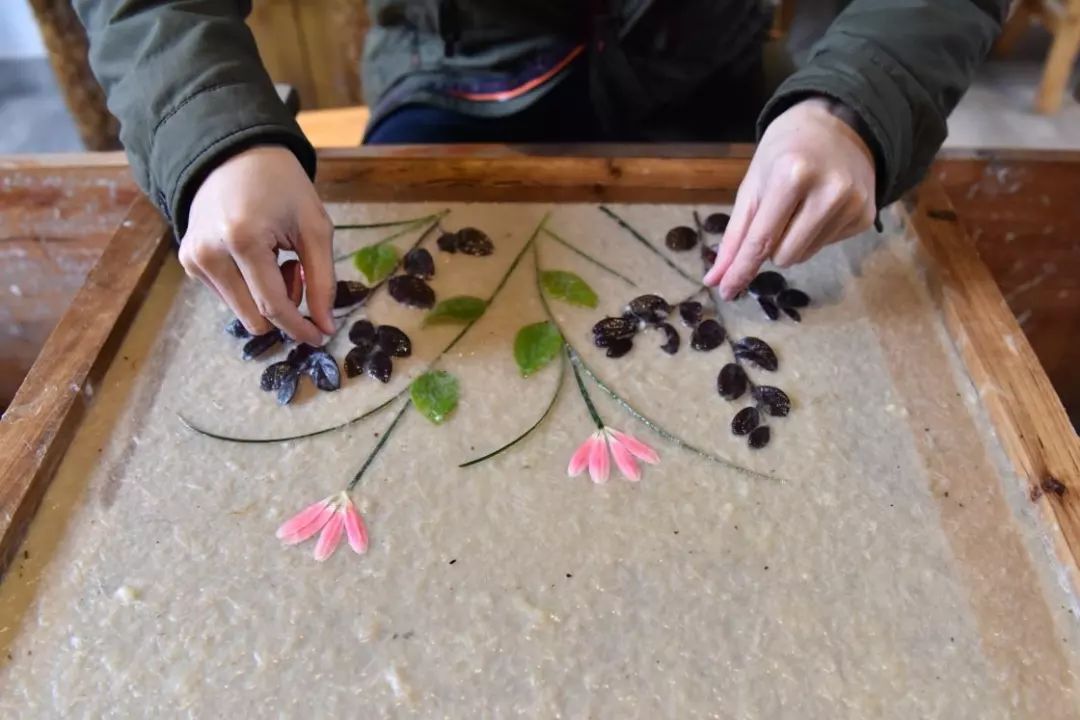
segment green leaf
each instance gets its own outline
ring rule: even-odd
[[[514,343],[514,356],[521,373],[522,377],[527,377],[542,369],[558,355],[562,347],[563,339],[559,332],[551,322],[546,321],[524,326],[518,331]]]
[[[424,325],[466,324],[475,320],[483,314],[487,306],[487,302],[483,299],[471,296],[456,296],[440,302],[427,314],[424,320]]]
[[[446,371],[428,371],[414,380],[410,388],[410,395],[413,403],[424,416],[436,425],[443,423],[454,410],[458,404],[459,392],[459,385],[457,379]]]
[[[373,285],[383,280],[393,272],[399,261],[399,253],[394,245],[387,243],[379,243],[362,248],[355,253],[354,263],[358,270],[363,273],[369,284]]]
[[[550,297],[562,300],[571,304],[589,308],[596,308],[598,301],[597,295],[589,285],[577,275],[568,271],[550,270],[542,272],[540,278],[543,289]]]

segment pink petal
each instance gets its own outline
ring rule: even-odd
[[[626,447],[633,456],[640,460],[649,464],[658,464],[660,460],[659,456],[655,450],[636,438],[628,434],[612,429],[608,429],[614,439]]]
[[[582,443],[572,456],[567,470],[569,477],[576,477],[582,473],[589,464],[589,459],[595,445],[600,440],[595,433],[594,433]]]
[[[354,504],[349,500],[345,506],[345,528],[349,545],[357,554],[361,554],[365,553],[368,547],[368,536],[366,527]]]
[[[342,537],[345,521],[345,513],[337,510],[326,524],[321,533],[313,553],[315,560],[320,561],[324,561],[333,554],[339,544]]]
[[[616,465],[626,479],[635,482],[640,480],[641,476],[641,472],[636,460],[625,445],[617,438],[613,437],[610,442],[611,452],[614,458]]]
[[[289,545],[297,544],[306,540],[311,537],[323,527],[334,513],[335,508],[330,497],[309,506],[281,525],[276,532],[276,537]]]
[[[592,481],[599,484],[606,483],[609,478],[610,470],[610,462],[608,452],[608,444],[606,438],[602,436],[597,439],[593,446],[589,456],[589,470]]]

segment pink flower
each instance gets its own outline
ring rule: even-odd
[[[593,433],[575,452],[571,458],[568,468],[568,476],[573,477],[579,476],[587,467],[591,478],[595,483],[604,483],[608,480],[610,472],[609,451],[621,473],[630,481],[640,481],[641,473],[637,460],[656,465],[659,461],[659,456],[652,448],[634,437],[616,430],[606,427]]]
[[[366,552],[368,545],[367,529],[348,493],[344,491],[338,494],[330,496],[309,506],[281,525],[275,535],[287,545],[294,545],[305,541],[321,531],[314,549],[314,558],[321,562],[331,556],[339,544],[344,532],[351,548],[358,554]]]

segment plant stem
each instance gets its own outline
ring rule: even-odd
[[[391,242],[411,232],[427,223],[434,221],[437,227],[440,220],[449,213],[449,209],[445,209],[437,213],[413,220],[389,223],[384,226],[390,227],[404,225],[401,229],[375,242],[334,258],[332,262],[337,263],[351,258],[366,247],[374,247]],[[412,246],[410,250],[416,247],[418,243]],[[425,235],[430,231],[426,230]]]
[[[605,425],[596,408],[586,388],[577,364],[574,359],[568,342],[565,346],[565,351],[571,360],[571,368],[575,378],[580,393],[592,419],[597,426],[599,430],[603,430]]]
[[[356,417],[337,425],[306,433],[289,436],[269,438],[250,438],[225,435],[200,427],[181,414],[176,414],[180,421],[191,430],[203,436],[222,441],[246,444],[267,444],[311,438],[345,428],[361,421],[382,411],[400,397],[400,393],[377,406]]]
[[[333,226],[335,230],[354,230],[375,229],[422,223],[436,216],[432,214],[422,217],[370,223],[342,224],[336,224]]]
[[[458,467],[463,468],[475,465],[492,458],[510,449],[526,438],[542,424],[553,410],[560,396],[566,373],[566,356],[560,352],[559,378],[555,390],[546,408],[540,417],[526,430],[512,440],[497,449],[487,453],[480,457],[461,463]]]
[[[347,491],[352,491],[372,463],[378,455],[403,417],[406,411],[411,405],[411,400],[406,400],[397,414],[386,429],[362,466],[347,486]]]
[[[599,268],[620,279],[632,287],[638,287],[637,283],[607,265],[591,255],[580,249],[555,233],[546,226],[543,231],[550,238]]]
[[[700,279],[693,277],[675,263],[661,251],[649,240],[635,228],[609,208],[605,206],[600,206],[599,210],[607,215],[659,258],[674,271],[689,282],[697,286],[701,286]]]

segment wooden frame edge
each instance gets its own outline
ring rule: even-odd
[[[0,576],[9,566],[88,404],[91,386],[105,371],[137,308],[137,301],[145,294],[165,255],[171,233],[159,213],[142,195],[130,207],[125,218],[48,339],[0,423],[0,447],[5,449],[0,458]]]
[[[908,213],[925,252],[929,254],[938,275],[941,306],[945,323],[958,349],[1001,442],[1032,501],[1039,503],[1050,529],[1059,558],[1068,571],[1074,592],[1080,593],[1080,443],[1062,403],[996,283],[965,231],[941,183],[930,177],[912,195]]]

